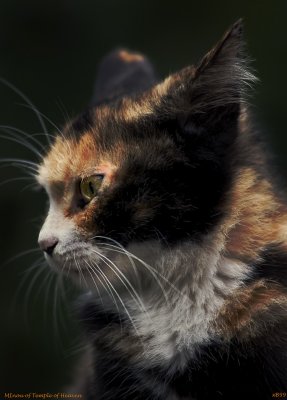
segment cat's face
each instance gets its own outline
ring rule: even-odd
[[[64,129],[62,135],[58,135],[39,168],[38,180],[48,193],[50,205],[49,211],[39,236],[39,242],[50,264],[61,270],[67,271],[78,280],[89,282],[95,287],[94,279],[113,282],[132,271],[137,257],[145,257],[144,261],[150,263],[157,257],[163,247],[172,247],[181,241],[199,238],[211,229],[222,215],[222,201],[231,179],[230,164],[230,152],[238,133],[238,119],[240,111],[241,80],[246,80],[239,56],[240,28],[236,25],[223,39],[215,49],[205,57],[199,66],[187,68],[141,94],[131,98],[123,98],[113,103],[92,108]]]
[[[128,257],[118,252],[125,250],[135,252],[135,247],[149,243],[155,252],[157,247],[175,242],[186,235],[195,209],[195,201],[191,182],[195,167],[190,161],[179,138],[179,144],[167,130],[156,126],[153,117],[149,122],[149,117],[130,117],[134,104],[130,102],[123,102],[117,109],[101,108],[91,111],[80,118],[90,121],[75,132],[75,126],[79,126],[79,120],[64,131],[62,136],[58,136],[39,169],[38,180],[48,193],[50,205],[47,217],[39,236],[39,242],[50,264],[66,271],[71,275],[85,274],[85,279],[89,282],[89,274],[87,270],[96,264],[105,269],[105,274],[111,279],[113,265],[109,260],[121,268],[131,267]]]

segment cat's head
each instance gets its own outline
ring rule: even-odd
[[[216,226],[222,217],[224,197],[232,179],[236,156],[235,145],[239,132],[239,120],[246,87],[253,81],[253,76],[247,71],[242,48],[242,27],[239,21],[226,33],[221,41],[195,66],[188,67],[170,76],[162,82],[154,84],[150,66],[144,58],[122,51],[115,53],[104,62],[93,106],[64,128],[63,132],[57,136],[39,168],[38,180],[48,193],[50,204],[49,212],[39,235],[39,243],[50,264],[61,270],[67,271],[78,280],[87,281],[93,287],[100,282],[124,281],[123,275],[133,271],[138,257],[151,264],[163,247],[171,248],[186,240],[198,240]]]

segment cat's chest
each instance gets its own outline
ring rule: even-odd
[[[198,272],[193,274],[193,280],[183,285],[179,288],[167,291],[161,300],[157,297],[150,296],[142,299],[142,307],[138,307],[133,303],[125,302],[128,313],[121,317],[116,313],[109,313],[97,310],[93,310],[93,315],[101,322],[97,324],[99,328],[94,337],[96,345],[100,348],[104,347],[117,353],[135,363],[147,367],[162,366],[173,369],[181,370],[201,347],[209,342],[215,335],[212,322],[225,300],[226,296],[239,286],[246,271],[244,265],[222,257],[216,268]]]
[[[182,294],[182,298],[173,306],[170,304],[162,304],[154,309],[139,313],[135,318],[135,322],[139,339],[143,342],[142,363],[148,362],[150,366],[157,365],[163,365],[167,366],[170,364],[177,365],[177,368],[184,366],[193,353],[200,344],[208,340],[211,333],[209,329],[209,323],[216,306],[218,306],[217,302],[206,304],[201,306],[192,302],[188,297]]]
[[[228,296],[242,284],[242,280],[247,273],[247,266],[237,261],[223,257],[218,260],[217,264],[207,268],[194,268],[192,277],[187,277],[183,284],[178,286],[176,290],[170,289],[164,300],[158,302],[149,299],[146,304],[146,312],[137,310],[131,312],[137,330],[137,334],[144,344],[143,358],[153,365],[171,365],[181,369],[193,356],[199,349],[201,345],[205,345],[216,336],[213,322]]]

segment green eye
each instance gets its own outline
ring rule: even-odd
[[[83,178],[81,182],[80,183],[80,191],[85,201],[90,202],[93,198],[97,196],[100,188],[102,184],[103,176],[104,175],[95,175],[89,177]]]

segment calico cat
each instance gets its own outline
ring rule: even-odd
[[[87,291],[81,302],[81,318],[86,330],[90,361],[83,371],[86,379],[83,390],[84,398],[98,400],[164,400],[267,399],[287,395],[287,316],[287,213],[286,202],[275,184],[260,135],[251,124],[247,102],[248,89],[256,79],[249,70],[242,35],[242,22],[238,21],[197,65],[188,67],[158,83],[148,59],[121,49],[108,55],[101,64],[92,102],[87,110],[66,126],[51,146],[39,167],[38,180],[48,193],[50,208],[39,236],[39,244],[51,266],[67,274]]]

